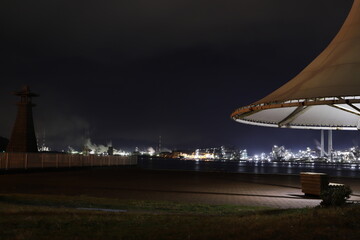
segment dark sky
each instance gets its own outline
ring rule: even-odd
[[[22,85],[27,84],[42,97],[34,99],[37,106],[34,110],[36,130],[41,136],[45,129],[47,145],[59,151],[69,145],[79,148],[87,136],[96,144],[105,144],[111,140],[115,148],[156,147],[158,135],[162,136],[164,147],[178,149],[225,145],[247,148],[250,152],[270,151],[272,144],[284,145],[295,150],[306,146],[315,147],[315,139],[319,139],[319,131],[309,130],[293,130],[259,127],[236,123],[230,119],[231,112],[237,108],[251,103],[265,96],[292,78],[325,48],[340,28],[352,4],[351,0],[161,0],[133,0],[129,1],[109,0],[100,1],[86,0],[37,0],[29,1],[3,0],[0,4],[0,76],[1,80],[0,97],[0,136],[9,137],[16,113],[16,98],[9,93],[20,89]],[[334,134],[335,149],[359,144],[360,136],[357,132],[336,132]]]

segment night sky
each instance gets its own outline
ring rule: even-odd
[[[137,146],[141,148],[156,147],[159,135],[163,136],[163,146],[170,149],[181,149],[230,145],[255,153],[259,151],[270,151],[273,144],[283,145],[294,150],[308,146],[315,147],[315,141],[320,139],[320,132],[313,130],[294,130],[260,127],[240,124],[230,119],[230,114],[237,108],[251,103],[265,96],[295,76],[325,48],[340,28],[352,4],[351,0],[201,0],[133,0],[129,1],[109,0],[102,1],[58,0],[41,0],[25,1],[3,0],[0,4],[0,76],[1,80],[0,97],[0,135],[9,138],[16,114],[17,98],[10,93],[27,84],[42,97],[33,99],[37,105],[34,111],[35,127],[39,136],[46,135],[46,144],[55,150],[63,150],[69,145],[79,149],[87,137],[97,144],[106,144],[111,141],[114,147],[130,150]],[[360,144],[360,132],[334,131],[334,147],[338,149]]]

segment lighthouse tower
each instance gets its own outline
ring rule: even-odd
[[[29,86],[24,86],[22,90],[14,93],[13,94],[20,97],[20,102],[17,103],[18,109],[16,120],[14,125],[9,143],[6,150],[8,152],[38,152],[37,143],[34,127],[32,109],[35,105],[32,102],[32,97],[36,97],[40,95],[31,92]]]

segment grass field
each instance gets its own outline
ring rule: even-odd
[[[360,206],[353,205],[342,208],[322,209],[324,208],[282,210],[259,207],[250,207],[227,205],[212,205],[169,202],[118,200],[113,198],[99,198],[83,196],[31,195],[21,194],[0,194],[0,239],[122,239],[360,239]],[[125,212],[111,212],[95,210],[81,210],[77,208],[90,208],[120,210]]]

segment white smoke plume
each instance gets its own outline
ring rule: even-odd
[[[89,150],[90,154],[105,154],[105,156],[108,152],[109,147],[112,147],[112,144],[113,143],[109,142],[105,145],[100,144],[100,145],[93,143],[92,142],[90,138],[86,138],[85,141],[84,147],[88,150]],[[113,154],[116,155],[127,155],[130,153],[127,153],[124,151],[120,149],[117,149],[113,148]]]
[[[148,147],[147,150],[147,152],[151,155],[155,154],[155,149],[152,147]]]
[[[163,148],[162,147],[161,152],[167,152],[171,153],[172,151],[172,150],[167,148]]]
[[[92,143],[91,139],[90,138],[86,138],[88,139],[85,139],[84,147],[89,150],[91,154],[102,154],[107,153],[107,152],[109,148],[112,144],[110,143],[109,142],[106,146],[101,144],[99,145]]]

